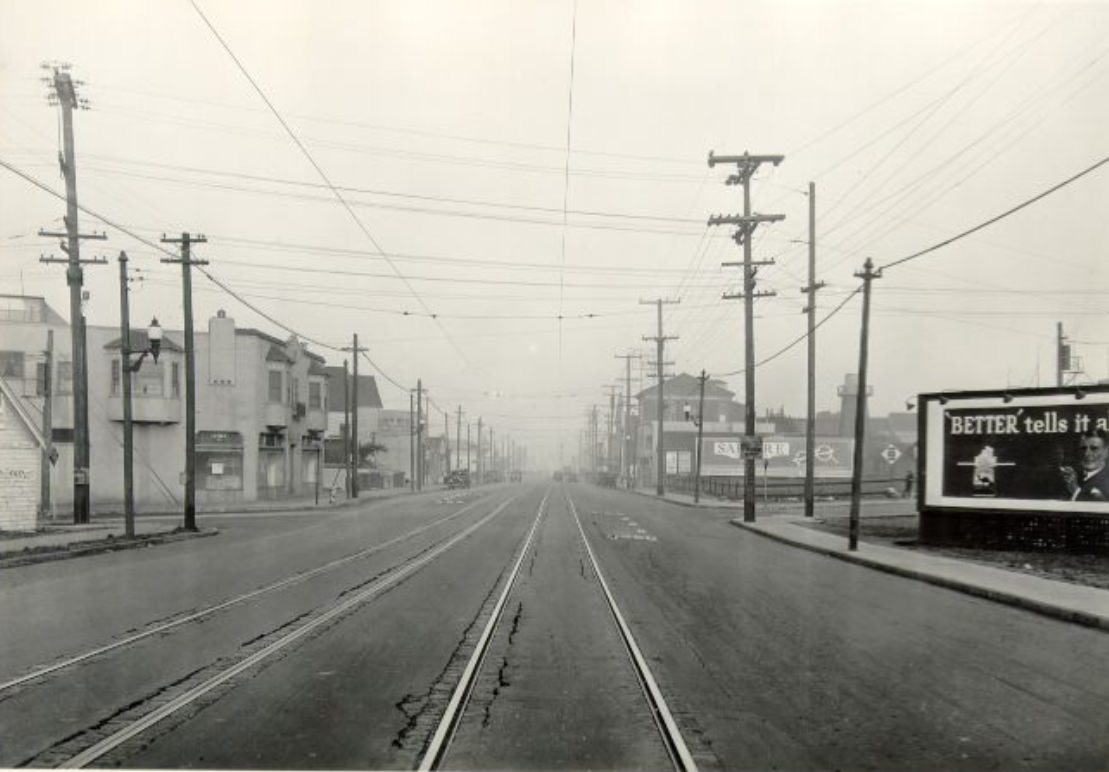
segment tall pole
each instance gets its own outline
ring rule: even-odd
[[[816,345],[815,339],[816,329],[816,291],[823,287],[825,282],[815,282],[816,233],[815,228],[815,183],[809,182],[809,195],[808,284],[801,291],[808,295],[808,301],[804,311],[807,315],[807,394],[805,472],[804,499],[804,516],[812,518],[814,514],[815,484],[814,454],[815,450],[815,379]]]
[[[359,346],[357,333],[352,333],[352,347],[344,347],[340,350],[351,352],[353,363],[350,406],[350,433],[351,437],[348,460],[350,470],[350,496],[357,499],[359,492],[358,471],[360,466],[361,456],[359,444],[358,417],[359,413],[359,386],[358,365],[360,353],[369,349]]]
[[[416,491],[416,448],[415,431],[416,433],[414,395],[410,389],[410,409],[409,416],[410,436],[409,440],[410,450],[410,488],[413,493]]]
[[[1065,348],[1065,341],[1062,322],[1057,322],[1056,373],[1056,387],[1062,387],[1064,380],[1064,372],[1067,366]]]
[[[90,457],[86,329],[83,305],[83,264],[90,263],[102,264],[107,262],[103,257],[84,261],[80,257],[80,240],[85,239],[107,239],[105,234],[79,234],[73,111],[82,106],[66,66],[53,67],[51,102],[61,107],[63,151],[59,159],[66,187],[66,201],[65,232],[39,231],[39,235],[66,239],[60,245],[68,258],[41,257],[40,261],[46,263],[63,263],[67,265],[66,278],[70,293],[70,316],[72,347],[73,409],[73,518],[76,525],[89,522],[91,507]]]
[[[181,258],[162,258],[161,263],[180,263],[182,267],[184,323],[184,345],[186,388],[186,440],[184,530],[197,531],[196,520],[195,466],[196,460],[196,434],[195,358],[192,301],[191,266],[208,264],[207,260],[196,260],[191,257],[191,245],[195,243],[206,243],[207,239],[202,235],[192,236],[186,232],[179,238],[162,237],[162,243],[179,243],[181,247]]]
[[[53,378],[52,374],[54,355],[54,335],[53,330],[47,330],[47,345],[43,370],[43,435],[46,442],[42,453],[40,483],[40,517],[44,519],[52,516],[51,487],[50,471],[56,457],[53,445],[52,408],[53,396]]]
[[[476,451],[477,461],[478,483],[483,485],[484,481],[484,468],[483,445],[483,438],[482,419],[480,416],[477,423],[477,446]]]
[[[416,475],[417,479],[416,490],[422,490],[423,484],[424,467],[423,450],[423,416],[422,405],[423,401],[422,392],[422,379],[418,379],[416,402]]]
[[[862,484],[863,448],[865,440],[868,346],[871,281],[881,276],[881,270],[873,271],[873,262],[869,257],[865,262],[863,272],[854,274],[864,280],[863,293],[863,303],[860,345],[858,383],[858,392],[856,396],[856,405],[852,487],[852,495],[849,522],[849,551],[856,551],[858,546],[859,518]]]
[[[133,425],[131,379],[131,359],[128,280],[127,271],[128,258],[122,251],[119,257],[121,319],[120,323],[121,335],[121,359],[119,366],[122,384],[124,460],[124,507],[125,537],[134,538],[133,448]]]
[[[443,411],[444,425],[444,443],[446,466],[445,473],[449,474],[451,470],[451,453],[449,433],[449,415],[447,411]]]
[[[631,471],[634,461],[634,452],[629,448],[631,425],[630,421],[631,403],[631,378],[630,363],[633,358],[641,358],[638,354],[614,355],[625,360],[625,402],[624,425],[621,446],[621,473],[625,479],[625,487],[630,489],[632,476]]]
[[[652,340],[656,341],[657,373],[657,384],[658,390],[657,400],[656,475],[656,494],[661,497],[665,492],[665,449],[663,425],[664,421],[664,349],[666,340],[676,340],[678,336],[664,336],[663,330],[662,305],[667,304],[676,304],[681,300],[666,300],[659,298],[654,301],[646,301],[640,300],[640,304],[657,304],[657,336],[643,336],[644,341]]]
[[[458,405],[458,419],[455,425],[455,463],[460,469],[462,465],[462,406]],[[466,466],[469,468],[469,454],[467,450]]]
[[[343,438],[343,463],[345,483],[345,493],[347,498],[351,498],[351,485],[352,471],[351,462],[352,456],[350,439],[351,435],[350,414],[350,378],[348,360],[343,359],[343,368],[344,429]]]
[[[733,238],[743,246],[743,264],[744,290],[741,296],[744,301],[745,379],[745,436],[742,444],[744,460],[744,522],[755,522],[755,458],[761,455],[761,442],[755,432],[755,374],[753,301],[757,297],[770,296],[773,292],[755,292],[757,266],[771,261],[764,261],[757,264],[752,260],[752,235],[758,223],[782,220],[785,215],[751,215],[750,182],[753,175],[762,163],[769,162],[776,166],[784,159],[781,155],[753,156],[746,153],[739,156],[716,156],[710,151],[707,164],[712,167],[719,163],[736,164],[736,173],[728,177],[726,184],[741,184],[743,188],[744,211],[742,216],[714,216],[709,218],[708,225],[736,224],[737,230]],[[734,295],[724,295],[725,299],[738,297]]]
[[[467,426],[467,443],[466,448],[467,452],[466,454],[467,460],[466,467],[468,474],[471,467],[471,425],[468,421]]]
[[[697,441],[695,449],[696,468],[694,482],[694,502],[699,503],[702,459],[702,452],[703,430],[704,415],[703,410],[705,384],[708,376],[703,369],[699,378],[699,397],[697,421]]]

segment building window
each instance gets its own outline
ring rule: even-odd
[[[173,362],[171,365],[171,396],[174,398],[180,398],[180,368],[179,363]]]
[[[274,433],[260,433],[259,438],[258,467],[258,488],[280,489],[285,486],[285,457],[283,435]]]
[[[59,361],[57,367],[57,381],[55,394],[60,395],[65,395],[72,394],[73,382],[72,362],[68,361]]]
[[[137,374],[135,388],[136,395],[140,397],[160,397],[164,395],[164,374],[162,364],[144,361]]]
[[[309,384],[308,405],[310,409],[322,409],[322,391],[320,383],[310,381]]]
[[[117,359],[113,359],[111,362],[111,396],[118,396],[121,392],[121,362]]]
[[[20,351],[0,351],[0,376],[13,380],[24,378],[24,352]]]
[[[237,432],[197,431],[196,469],[198,489],[211,490],[243,490],[243,450],[242,435]]]
[[[281,403],[283,400],[283,373],[278,370],[270,370],[268,373],[268,401],[272,403]]]

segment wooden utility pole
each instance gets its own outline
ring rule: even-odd
[[[67,65],[53,66],[51,103],[61,107],[63,151],[59,158],[66,189],[65,232],[39,230],[39,236],[64,238],[60,246],[67,258],[41,257],[39,262],[67,264],[66,277],[70,292],[70,318],[72,345],[73,417],[73,518],[75,524],[89,523],[91,508],[90,458],[86,330],[83,303],[83,264],[106,264],[106,258],[80,259],[80,240],[85,239],[106,240],[106,234],[79,234],[78,223],[75,146],[73,128],[73,111],[88,105],[77,96]]]
[[[641,354],[623,354],[614,356],[625,360],[625,399],[624,428],[621,446],[621,473],[624,477],[625,487],[630,489],[632,476],[631,471],[635,461],[634,456],[634,443],[629,450],[629,435],[631,428],[630,418],[631,406],[631,388],[630,365],[632,359],[642,359]]]
[[[708,159],[709,168],[721,163],[736,165],[736,173],[729,176],[725,183],[729,185],[741,184],[743,188],[744,215],[718,215],[709,217],[708,225],[734,225],[737,229],[733,237],[735,241],[743,246],[743,270],[744,290],[742,294],[724,295],[725,299],[740,298],[744,299],[745,349],[745,434],[742,444],[744,459],[744,522],[755,521],[755,458],[761,455],[761,440],[755,433],[755,380],[753,314],[753,302],[756,297],[763,297],[776,294],[772,292],[755,292],[757,265],[768,264],[773,261],[753,262],[752,257],[752,236],[758,224],[784,220],[784,215],[753,215],[751,211],[750,180],[762,163],[780,164],[784,157],[780,155],[736,155],[716,156],[710,151]]]
[[[128,281],[127,270],[128,257],[121,251],[119,258],[121,309],[121,354],[119,366],[122,386],[123,415],[124,506],[125,536],[132,539],[135,535],[134,522],[135,517],[133,483],[133,426],[131,380],[131,360]]]
[[[410,489],[413,494],[416,490],[416,449],[415,430],[416,432],[414,394],[410,388],[410,408],[409,417],[410,435],[409,439],[410,451]]]
[[[445,474],[449,475],[451,468],[451,458],[449,432],[449,414],[447,411],[443,411],[444,425],[444,439],[445,461]]]
[[[815,368],[816,346],[815,340],[816,328],[816,291],[824,287],[825,282],[815,282],[815,246],[816,242],[815,225],[815,184],[810,181],[808,195],[809,199],[808,282],[801,292],[808,295],[808,300],[803,312],[807,314],[807,394],[805,472],[804,501],[804,517],[814,517],[815,484],[814,456],[815,452]]]
[[[197,531],[196,520],[195,467],[196,458],[195,377],[195,358],[192,302],[191,269],[193,265],[206,265],[209,261],[192,259],[190,245],[204,243],[208,240],[202,235],[193,236],[184,231],[179,238],[162,237],[162,243],[181,244],[181,258],[162,258],[161,263],[180,263],[182,267],[184,323],[184,347],[186,386],[186,438],[184,530]]]
[[[861,273],[856,273],[855,276],[864,280],[863,301],[858,378],[858,392],[856,396],[855,432],[852,477],[852,495],[849,519],[849,551],[856,551],[858,546],[859,518],[862,484],[862,470],[864,459],[864,444],[865,440],[868,346],[871,283],[873,279],[881,277],[881,269],[874,271],[872,259],[868,258]]]
[[[457,466],[461,469],[461,428],[463,411],[461,406],[459,405],[457,409],[456,434],[455,457]],[[467,455],[467,469],[468,467],[468,453]]]
[[[350,380],[348,360],[343,359],[343,368],[344,429],[343,442],[343,463],[345,483],[345,492],[346,498],[350,499],[352,494],[351,487],[352,470],[351,463],[352,457],[351,448],[350,397]]]
[[[476,451],[477,459],[478,484],[484,484],[484,466],[483,449],[482,445],[483,441],[483,436],[482,419],[480,416],[477,423],[477,447]]]
[[[350,430],[351,438],[349,465],[351,470],[350,481],[350,494],[352,498],[358,498],[359,492],[358,472],[360,465],[361,458],[358,427],[359,401],[359,382],[358,365],[360,352],[368,351],[368,348],[358,346],[358,333],[353,333],[351,347],[345,347],[340,350],[351,352],[353,363],[351,398]]]
[[[663,436],[664,410],[664,348],[666,340],[676,340],[679,336],[664,336],[663,331],[662,306],[666,304],[679,304],[680,300],[666,300],[659,298],[653,301],[639,300],[640,304],[657,304],[657,336],[643,336],[644,341],[654,340],[656,344],[658,398],[657,407],[656,472],[656,494],[661,497],[665,492],[665,445]]]
[[[416,491],[422,491],[424,480],[423,436],[423,400],[422,379],[418,379],[416,399]]]
[[[699,379],[699,396],[698,411],[696,425],[698,430],[695,451],[696,465],[694,483],[694,503],[699,503],[702,459],[703,426],[704,418],[703,410],[705,386],[708,376],[703,368]]]
[[[52,406],[53,398],[53,378],[52,374],[54,355],[54,330],[47,330],[47,347],[45,351],[42,386],[43,394],[43,435],[45,439],[40,468],[40,519],[52,518],[51,482],[50,473],[57,456],[53,446]]]

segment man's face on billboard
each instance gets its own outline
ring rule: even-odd
[[[1079,446],[1083,469],[1088,472],[1097,470],[1106,464],[1107,450],[1104,439],[1098,437],[1082,437]]]

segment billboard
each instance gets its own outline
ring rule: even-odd
[[[920,395],[924,468],[923,503],[925,507],[995,510],[1109,513],[1109,469],[1105,468],[1106,455],[1105,438],[1089,435],[1109,431],[1109,389],[1091,387],[1085,390],[1040,389]]]
[[[803,478],[806,470],[806,439],[804,435],[770,435],[763,437],[761,458],[755,461],[756,470],[769,476]],[[743,438],[739,436],[727,437],[703,438],[702,443],[702,476],[743,476]],[[822,478],[847,478],[851,476],[854,443],[852,439],[839,437],[831,438],[816,437],[814,447],[814,476]]]

